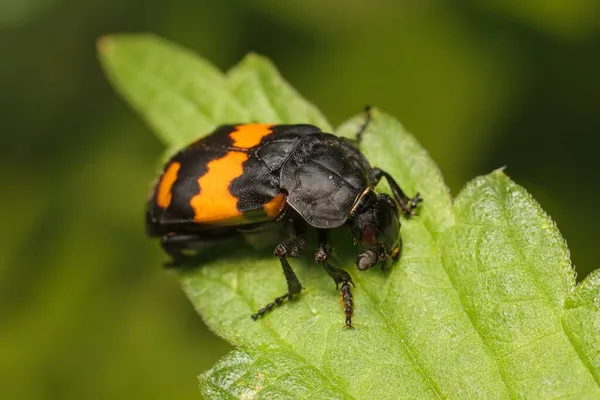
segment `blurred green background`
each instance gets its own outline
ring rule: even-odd
[[[2,118],[0,141],[0,378],[4,399],[187,399],[200,398],[195,377],[230,348],[209,332],[182,293],[174,276],[160,269],[164,258],[157,243],[144,237],[142,212],[163,146],[108,85],[97,60],[94,43],[100,35],[117,32],[153,32],[194,49],[226,70],[250,50],[265,54],[278,65],[284,76],[336,124],[361,110],[365,104],[373,104],[397,116],[415,134],[439,164],[454,195],[468,179],[506,164],[509,176],[528,188],[555,220],[568,241],[580,279],[596,267],[599,181],[600,85],[600,2],[592,0],[489,1],[381,0],[228,1],[172,0],[168,2],[133,0],[0,0],[0,114]]]

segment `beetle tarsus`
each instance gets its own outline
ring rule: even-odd
[[[352,328],[352,318],[354,307],[353,297],[351,292],[351,288],[354,284],[349,274],[344,270],[333,267],[327,261],[323,261],[323,265],[327,273],[331,276],[334,281],[336,286],[336,290],[340,290],[341,298],[344,306],[345,320],[345,328]]]
[[[288,293],[276,298],[273,302],[269,303],[258,311],[258,312],[252,315],[251,318],[255,321],[259,318],[263,316],[265,314],[271,311],[276,307],[281,306],[286,299],[290,300],[293,298],[293,294],[288,292]]]
[[[421,193],[417,193],[413,198],[409,199],[408,204],[406,205],[401,204],[401,208],[402,208],[405,214],[413,216],[417,214],[414,211],[417,207],[419,203],[420,203],[424,200],[423,199],[420,194]]]
[[[345,319],[345,324],[344,328],[349,329],[353,329],[352,322],[352,317],[354,309],[353,306],[353,298],[350,287],[351,281],[343,281],[341,285],[341,289],[340,293],[344,305]]]

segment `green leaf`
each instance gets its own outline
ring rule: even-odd
[[[250,115],[239,103],[230,97],[225,76],[211,64],[198,58],[190,52],[155,36],[149,35],[122,35],[101,38],[98,43],[101,59],[109,77],[115,86],[120,89],[124,96],[144,117],[164,142],[170,146],[181,146],[216,127],[221,122],[232,122],[248,120]]]
[[[201,387],[205,398],[225,398],[292,399],[304,398],[311,399],[348,399],[352,397],[340,390],[332,380],[305,360],[288,351],[266,347],[238,349],[234,351],[217,363],[217,365],[201,377]]]
[[[582,282],[578,286],[568,297],[565,304],[565,309],[562,320],[563,327],[575,349],[586,366],[598,384],[600,384],[600,270],[595,270]]]
[[[204,320],[217,334],[240,347],[199,378],[206,398],[393,398],[501,398],[600,398],[600,277],[596,272],[576,288],[567,248],[554,224],[527,192],[499,171],[472,181],[453,202],[433,160],[393,117],[376,110],[365,134],[362,149],[371,162],[391,173],[410,195],[420,191],[425,200],[417,216],[403,222],[401,230],[404,246],[401,259],[387,274],[377,270],[359,272],[353,264],[356,252],[347,233],[341,230],[333,235],[336,263],[348,270],[354,278],[355,330],[342,330],[343,314],[333,282],[308,255],[292,262],[305,289],[300,297],[254,323],[249,315],[287,290],[279,262],[268,249],[255,251],[242,243],[234,243],[217,255],[209,252],[202,267],[181,273],[182,286]],[[312,123],[330,131],[330,126],[318,110],[299,96],[282,78],[269,61],[251,54],[225,76],[197,56],[153,36],[116,36],[101,39],[99,49],[107,73],[119,91],[140,111],[170,148],[206,134],[219,123],[251,121],[286,123]],[[342,125],[335,133],[351,137],[365,119],[360,114]]]
[[[598,385],[565,332],[561,322],[565,301],[576,282],[566,246],[554,224],[525,190],[511,181],[499,170],[487,176],[476,179],[463,190],[456,200],[454,208],[457,223],[444,234],[443,261],[469,318],[494,359],[511,396],[517,398],[547,398],[564,397],[583,398],[586,394],[600,396]]]
[[[283,79],[270,61],[255,54],[249,54],[246,58],[228,72],[228,84],[231,96],[239,102],[251,116],[247,121],[273,121],[281,123],[307,123],[316,125],[331,132],[331,126],[321,113],[312,105],[300,97],[298,93]]]

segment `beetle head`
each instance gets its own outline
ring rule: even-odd
[[[384,269],[397,259],[400,253],[401,242],[400,235],[399,207],[395,200],[386,194],[377,194],[369,189],[358,201],[349,223],[355,242],[361,246],[362,250],[358,257],[356,262],[358,269],[363,270],[369,269],[379,262]]]

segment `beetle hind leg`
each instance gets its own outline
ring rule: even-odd
[[[174,268],[182,266],[193,257],[186,253],[186,251],[197,247],[199,240],[198,236],[193,234],[166,234],[161,239],[161,245],[165,252],[171,257],[170,261],[165,262],[164,267],[167,268]]]
[[[191,233],[175,233],[171,234],[167,234],[161,237],[161,245],[166,253],[172,258],[164,264],[164,268],[175,268],[182,267],[189,262],[194,260],[198,257],[199,251],[209,248],[222,241],[225,237],[217,235],[213,237]]]
[[[298,257],[301,252],[304,248],[305,242],[302,237],[297,237],[285,240],[276,247],[274,251],[274,254],[279,257],[288,288],[288,292],[283,295],[276,298],[251,316],[253,320],[256,320],[272,310],[276,307],[282,305],[285,300],[291,300],[293,296],[300,293],[302,289],[301,283],[287,260],[286,256],[294,257]]]

